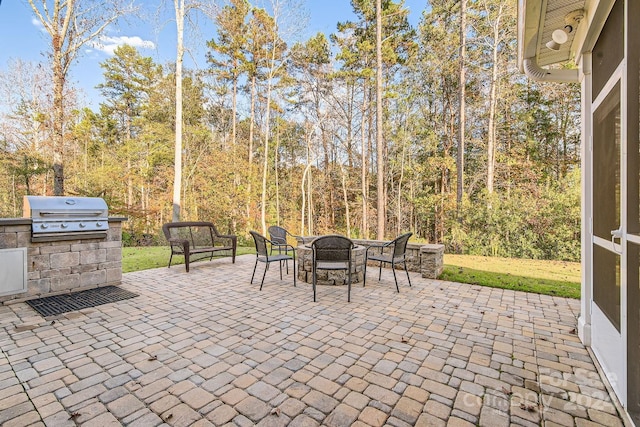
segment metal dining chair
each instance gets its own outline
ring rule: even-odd
[[[293,255],[288,255],[288,253],[280,253],[272,255],[268,247],[272,245],[271,241],[258,233],[254,231],[250,231],[255,243],[256,251],[256,259],[251,280],[252,285],[254,278],[258,262],[265,263],[265,268],[260,286],[260,290],[262,290],[264,279],[270,263],[275,262],[280,262],[280,278],[282,281],[282,261],[293,260],[294,282],[294,286],[296,286],[295,252],[294,247],[290,246]]]
[[[279,254],[283,252],[287,255],[291,249],[293,252],[293,247],[287,243],[287,235],[297,239],[298,236],[293,235],[284,228],[279,226],[273,225],[268,228],[269,238],[271,242],[271,248],[270,250],[272,254],[274,249],[278,249],[277,250]],[[286,264],[286,271],[288,275],[288,261]]]
[[[345,270],[345,275],[348,286],[348,302],[350,302],[352,261],[352,250],[354,246],[353,242],[349,239],[343,236],[337,235],[329,235],[316,238],[311,244],[312,252],[312,269],[314,302],[316,302],[317,274],[317,270]]]
[[[412,233],[406,233],[387,243],[379,245],[372,245],[367,248],[366,252],[364,273],[363,288],[366,283],[366,269],[368,260],[376,261],[380,261],[379,274],[379,282],[381,278],[381,271],[383,263],[390,263],[392,269],[397,292],[399,292],[399,289],[395,269],[395,264],[403,264],[410,287],[411,285],[410,279],[406,264],[406,247],[409,239]],[[380,254],[374,254],[370,255],[369,251],[373,249],[379,250]],[[385,253],[385,249],[390,247],[392,248],[391,252]]]

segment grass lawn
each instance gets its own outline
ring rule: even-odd
[[[148,247],[124,247],[122,250],[122,263],[123,273],[162,267],[167,267],[170,255],[170,251],[169,247],[163,246],[150,246]],[[251,253],[255,254],[255,248],[251,247],[237,247],[237,256]],[[172,265],[184,264],[184,256],[173,256]]]
[[[580,299],[580,263],[559,261],[553,261],[501,258],[461,255],[445,254],[444,260],[445,264],[444,271],[439,279],[529,292]]]
[[[524,291],[556,296],[575,298],[580,298],[580,264],[571,262],[500,258],[446,254],[444,259],[445,263],[444,272],[438,279],[499,288]],[[169,247],[126,247],[122,249],[123,257],[122,263],[123,273],[167,266],[170,253]],[[254,254],[256,250],[252,247],[237,247],[237,255]],[[174,256],[173,264],[184,264],[184,257]]]

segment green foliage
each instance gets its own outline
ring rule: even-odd
[[[579,170],[575,170],[560,182],[542,188],[514,189],[508,194],[495,193],[491,198],[485,195],[472,206],[467,200],[461,225],[454,223],[452,232],[446,242],[451,250],[473,255],[578,261],[580,257],[580,195]]]

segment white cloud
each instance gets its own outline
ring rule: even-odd
[[[133,47],[145,49],[154,49],[156,44],[151,41],[144,40],[138,36],[120,36],[114,37],[106,36],[102,36],[96,42],[92,43],[92,47],[96,49],[104,52],[109,55],[113,55],[116,48],[125,44]]]
[[[39,30],[44,31],[44,27],[40,20],[36,19],[38,18],[33,17],[31,20],[32,25],[39,29]]]

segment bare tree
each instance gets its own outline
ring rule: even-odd
[[[279,5],[276,1],[274,5],[274,16],[268,37],[266,47],[268,49],[265,56],[266,60],[265,67],[266,93],[266,100],[264,124],[264,138],[263,145],[264,153],[261,200],[261,221],[263,234],[266,234],[267,229],[266,222],[266,209],[269,149],[271,112],[272,108],[271,105],[274,85],[276,79],[284,65],[283,57],[286,45],[279,35],[278,22]],[[264,28],[268,28],[267,24]],[[261,18],[266,20],[266,17]]]
[[[273,93],[274,88],[286,71],[286,57],[288,53],[287,46],[284,40],[285,36],[291,36],[298,30],[297,26],[300,22],[300,18],[297,14],[296,5],[288,0],[271,0],[272,17],[263,9],[254,9],[253,14],[265,30],[266,42],[263,46],[264,65],[261,70],[266,86],[265,102],[263,151],[264,155],[262,177],[261,208],[261,222],[263,233],[267,232],[266,219],[268,164],[270,134],[270,127]]]
[[[305,221],[307,224],[307,235],[313,235],[313,224],[312,219],[313,215],[312,178],[311,170],[312,166],[315,162],[315,155],[312,150],[311,141],[314,134],[314,130],[310,123],[306,121],[305,126],[306,160],[306,165],[302,175],[300,186],[302,199],[301,210],[300,236],[305,234]],[[305,184],[307,188],[305,189]]]
[[[18,150],[25,148],[35,153],[40,152],[45,156],[47,152],[46,141],[51,139],[49,113],[52,108],[50,99],[46,94],[51,91],[52,84],[51,72],[38,64],[17,59],[9,61],[7,72],[0,71],[0,112],[1,134],[7,141],[11,141],[13,148]]]
[[[183,63],[185,51],[184,39],[185,29],[185,19],[187,19],[192,11],[198,10],[212,17],[216,12],[215,4],[204,2],[197,0],[173,0],[177,38],[176,42],[175,85],[175,136],[174,159],[174,179],[173,186],[172,221],[179,221],[181,216],[182,172],[183,130]]]
[[[105,29],[119,17],[134,10],[131,6],[125,7],[122,0],[28,0],[35,15],[51,39],[51,59],[53,86],[53,115],[52,126],[54,186],[54,195],[64,195],[64,153],[66,120],[65,111],[65,105],[63,97],[70,67],[76,59],[82,47],[98,37]]]
[[[482,26],[486,29],[486,35],[481,39],[484,49],[490,52],[490,78],[488,104],[487,143],[487,193],[492,194],[494,190],[496,159],[495,160],[497,139],[496,132],[496,116],[498,112],[498,103],[500,96],[499,89],[501,74],[501,70],[512,52],[508,41],[513,39],[513,32],[512,28],[515,15],[515,5],[510,0],[482,0],[480,3],[484,10]]]
[[[174,174],[172,212],[172,221],[179,221],[181,214],[182,165],[182,150],[183,100],[182,93],[183,91],[182,78],[184,51],[184,21],[185,15],[193,5],[189,4],[185,5],[185,0],[174,0],[174,5],[176,22],[177,36],[175,75],[176,82],[175,89],[175,98],[176,102],[175,111],[175,136],[174,159]]]
[[[0,169],[5,168],[14,178],[11,183],[11,205],[15,214],[19,214],[18,206],[21,202],[15,187],[20,184],[24,185],[27,194],[39,194],[46,195],[46,186],[50,168],[46,159],[51,157],[50,147],[48,143],[51,139],[51,99],[48,95],[52,87],[51,70],[38,64],[17,59],[9,61],[7,72],[0,71],[0,138],[2,149],[6,149]],[[76,99],[73,92],[66,94],[65,99],[68,110],[75,106]]]
[[[467,30],[466,19],[466,14],[467,0],[461,0],[460,5],[460,38],[459,61],[459,135],[457,151],[457,177],[456,202],[458,219],[461,219],[461,209],[464,185],[464,162],[465,140],[465,124],[466,118],[465,113],[466,91],[466,67],[465,63],[466,49],[466,34]]]
[[[384,152],[383,129],[383,114],[382,95],[383,87],[382,64],[382,4],[381,0],[376,0],[376,132],[377,162],[377,239],[384,240],[386,216],[385,211],[384,188],[385,184],[384,179]]]

